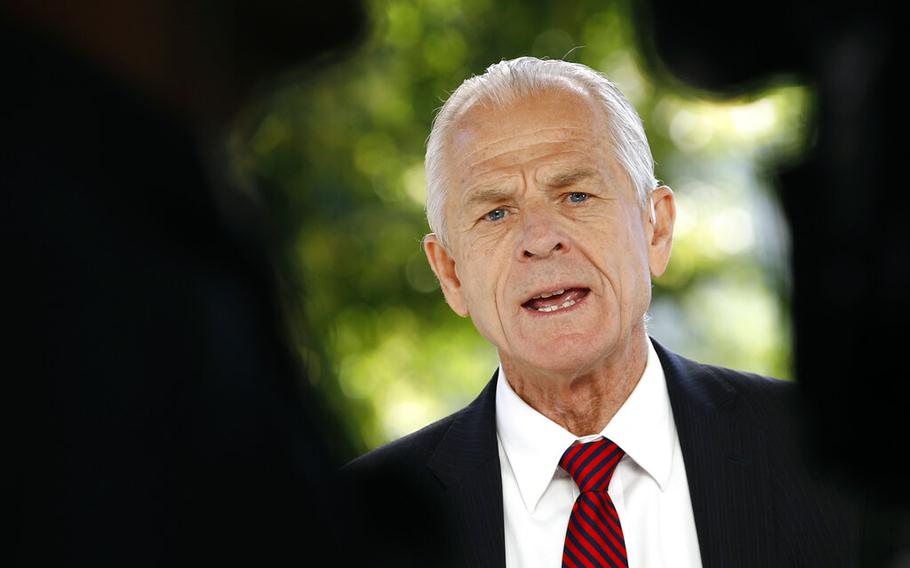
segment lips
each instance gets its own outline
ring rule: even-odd
[[[524,308],[534,312],[547,313],[555,312],[569,308],[573,306],[587,296],[591,289],[584,287],[567,287],[542,291],[537,293],[522,304]]]

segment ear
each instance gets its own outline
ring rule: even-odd
[[[460,281],[456,272],[455,261],[442,244],[436,234],[430,233],[425,237],[423,242],[424,250],[430,265],[440,284],[447,302],[454,312],[462,317],[466,317],[468,312]]]
[[[648,254],[650,271],[655,278],[663,274],[668,264],[671,252],[673,232],[676,215],[675,199],[672,191],[668,186],[662,185],[651,192],[649,217],[646,221],[646,234],[648,238]]]

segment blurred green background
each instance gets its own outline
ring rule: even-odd
[[[593,1],[535,2],[510,0],[373,0],[367,4],[372,18],[369,36],[350,58],[313,78],[286,84],[259,106],[254,120],[232,136],[231,151],[237,175],[255,182],[293,278],[286,290],[296,341],[310,377],[366,450],[426,425],[470,402],[489,379],[497,364],[496,352],[463,320],[449,311],[421,250],[420,239],[428,230],[424,215],[423,148],[435,111],[461,81],[499,60],[525,55],[569,59],[602,71],[618,84],[642,116],[656,161],[656,176],[674,189],[679,207],[674,250],[668,272],[656,282],[648,331],[668,347],[698,360],[786,378],[791,375],[787,229],[766,171],[797,156],[806,143],[806,117],[812,103],[805,87],[781,82],[731,100],[715,100],[644,69],[628,2]]]

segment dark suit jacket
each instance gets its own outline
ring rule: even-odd
[[[861,499],[837,486],[813,467],[800,443],[794,384],[695,362],[674,354],[654,341],[665,375],[686,469],[703,567],[800,566],[834,567],[859,565]],[[389,565],[499,567],[505,566],[502,491],[495,422],[495,374],[478,398],[466,408],[419,431],[358,458],[343,468],[359,506],[354,516],[372,551],[370,556]]]

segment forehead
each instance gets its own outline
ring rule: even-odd
[[[484,179],[500,175],[538,173],[568,168],[596,168],[608,156],[606,118],[603,112],[588,95],[573,88],[558,87],[537,93],[503,104],[474,103],[455,122],[448,141],[449,175],[456,191],[463,191]]]
[[[452,155],[460,159],[491,152],[501,152],[547,142],[558,142],[586,136],[591,142],[599,142],[606,129],[605,118],[590,96],[575,87],[559,86],[517,98],[504,104],[479,101],[470,105],[456,121],[450,139]]]

